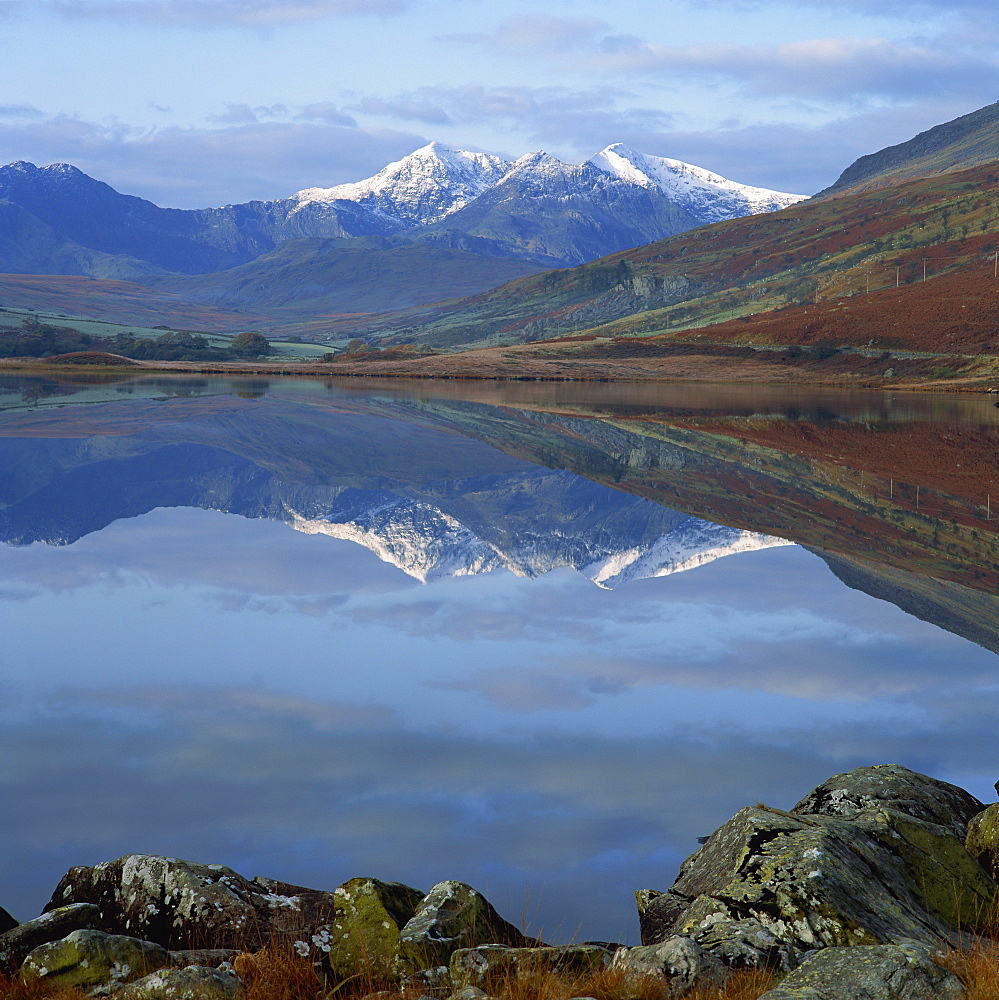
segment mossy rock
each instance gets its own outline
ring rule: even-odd
[[[988,806],[969,820],[966,835],[965,844],[968,851],[994,880],[999,880],[999,803]]]
[[[0,935],[0,971],[7,975],[14,974],[31,951],[42,945],[65,937],[74,931],[83,929],[100,930],[101,915],[98,906],[86,903],[78,903],[52,910],[32,920],[22,923]]]
[[[579,945],[514,948],[496,944],[488,944],[469,949],[460,949],[451,954],[450,977],[455,987],[471,986],[486,990],[501,989],[504,981],[517,978],[527,978],[548,972],[581,975],[595,974],[608,966],[611,959],[611,951],[598,945]]]
[[[676,935],[689,937],[730,965],[770,965],[777,956],[785,969],[796,964],[797,956],[816,948],[882,945],[909,939],[930,948],[944,947],[966,932],[986,929],[995,911],[999,889],[964,848],[963,827],[977,800],[957,788],[895,766],[862,769],[829,779],[789,812],[760,805],[744,809],[715,832],[701,849],[685,861],[674,885],[664,893],[643,892],[639,899],[643,944],[654,944]]]
[[[337,888],[334,893],[336,908],[329,939],[328,962],[334,974],[345,977],[360,974],[377,981],[394,979],[398,977],[397,959],[401,930],[414,914],[424,894],[418,890],[398,882],[385,883],[373,878],[354,878]],[[327,951],[324,943],[321,950]]]
[[[114,992],[114,1000],[234,1000],[239,991],[240,985],[238,978],[233,972],[213,967],[190,966],[184,968],[162,969],[122,987]]]
[[[438,884],[420,901],[415,913],[402,930],[399,942],[399,965],[404,974],[446,965],[455,951],[487,944],[496,944],[519,948],[539,946],[543,943],[529,938],[501,917],[484,896],[467,884],[452,879]]]
[[[881,945],[823,949],[814,954],[775,988],[762,995],[759,1000],[964,1000],[965,990],[953,974],[935,962],[931,954],[915,946]]]
[[[21,967],[20,974],[24,981],[42,980],[56,988],[75,987],[85,989],[108,986],[112,987],[138,979],[161,967],[169,965],[169,953],[159,945],[135,938],[92,930],[77,930],[60,940],[41,945],[30,952]]]

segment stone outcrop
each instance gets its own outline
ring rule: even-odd
[[[500,916],[487,900],[473,888],[461,882],[451,880],[437,884],[419,903],[412,917],[403,928],[399,940],[399,963],[402,970],[409,973],[424,969],[448,965],[452,954],[459,949],[474,948],[479,945],[492,944],[521,948],[542,945],[539,941],[530,939]]]
[[[930,954],[917,946],[880,945],[823,949],[810,957],[778,986],[764,994],[759,1000],[965,1000],[965,990],[953,974],[935,962]]]
[[[450,970],[452,983],[459,987],[471,986],[487,990],[500,986],[504,980],[516,977],[524,977],[541,972],[552,971],[568,974],[584,974],[597,972],[608,966],[611,960],[611,951],[599,945],[572,945],[561,947],[527,947],[517,948],[494,944],[456,950],[451,957]]]
[[[306,939],[330,933],[336,908],[335,894],[262,878],[249,880],[223,865],[204,865],[160,856],[130,855],[91,867],[74,867],[62,878],[45,910],[49,911],[72,903],[87,902],[100,908],[102,929],[110,933],[132,935],[173,949],[214,948],[259,948],[275,937]]]
[[[826,781],[789,812],[758,806],[742,809],[685,862],[674,885],[667,892],[643,894],[641,920],[643,943],[658,943],[676,935],[688,936],[730,964],[774,964],[786,967],[808,950],[837,946],[886,944],[912,939],[932,948],[943,947],[990,921],[997,901],[997,886],[963,846],[963,827],[982,805],[962,790],[894,766],[861,769]]]
[[[61,939],[76,930],[100,929],[100,909],[92,904],[78,903],[55,909],[39,917],[16,926],[0,935],[0,971],[9,976],[15,973],[32,950],[44,944]]]
[[[621,971],[632,981],[650,976],[665,977],[669,981],[671,993],[676,996],[682,996],[698,986],[722,984],[727,971],[722,961],[688,937],[676,936],[658,944],[618,949],[611,962],[611,969]]]
[[[995,803],[973,816],[968,824],[965,839],[965,845],[970,854],[975,857],[992,878],[999,880],[999,803]]]
[[[140,978],[169,963],[169,954],[164,948],[151,942],[123,935],[115,935],[93,930],[76,930],[60,940],[41,945],[29,953],[21,968],[21,976],[25,981],[42,980],[55,987],[76,987],[84,989],[106,986],[116,986]]]
[[[346,977],[361,969],[376,979],[394,978],[398,974],[397,963],[401,930],[413,916],[424,895],[420,891],[398,882],[386,883],[370,878],[355,878],[338,887],[334,893],[337,909],[329,938],[314,938],[311,944],[324,952],[331,970],[340,977]]]
[[[672,888],[637,892],[643,944],[637,948],[591,943],[554,947],[528,937],[501,917],[480,893],[460,881],[441,882],[425,896],[411,886],[356,877],[329,893],[262,878],[250,880],[225,867],[139,854],[67,872],[42,917],[19,924],[0,910],[0,971],[57,988],[75,987],[124,1000],[232,1000],[271,959],[249,953],[271,944],[310,960],[332,986],[360,974],[376,986],[399,985],[410,995],[483,998],[515,980],[553,972],[582,977],[609,967],[644,996],[647,976],[664,980],[655,989],[676,999],[723,982],[733,968],[766,968],[784,978],[763,1000],[961,1000],[962,986],[940,961],[948,949],[994,927],[999,898],[999,804],[988,807],[957,787],[890,764],[836,775],[809,793],[790,812],[761,805],[741,809],[684,863]]]
[[[240,986],[239,980],[233,970],[195,965],[177,969],[162,969],[122,987],[114,992],[114,1000],[235,1000]]]

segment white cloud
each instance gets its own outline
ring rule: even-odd
[[[941,50],[930,45],[906,43],[884,38],[840,38],[832,37],[768,45],[747,46],[725,43],[678,47],[631,39],[605,39],[600,52],[587,55],[581,65],[600,72],[648,74],[664,77],[698,76],[732,81],[752,94],[840,101],[876,97],[907,101],[915,97],[943,96],[981,91],[983,75],[995,77],[999,65],[993,57],[970,58],[967,53]]]
[[[403,13],[410,5],[409,0],[40,0],[34,0],[33,9],[45,9],[68,18],[143,22],[162,25],[201,26],[234,26],[269,27],[347,15],[374,15]]]
[[[508,19],[487,32],[444,36],[441,41],[481,45],[491,49],[499,49],[521,54],[544,54],[569,51],[591,43],[608,26],[603,22],[586,18],[561,18],[543,14],[533,14]]]
[[[281,197],[310,186],[333,184],[367,177],[428,141],[424,136],[390,129],[349,127],[353,119],[325,105],[287,111],[292,121],[262,120],[275,109],[236,105],[217,117],[221,127],[143,130],[122,122],[98,123],[64,115],[26,121],[0,121],[0,161],[27,160],[37,163],[69,162],[124,193],[138,195],[163,206],[193,208]]]

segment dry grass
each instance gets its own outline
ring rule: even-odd
[[[951,953],[944,964],[956,975],[966,990],[966,1000],[995,1000],[999,995],[999,942],[988,941],[965,950]]]

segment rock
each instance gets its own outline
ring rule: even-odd
[[[447,1000],[485,1000],[487,994],[482,990],[478,988],[470,986],[466,986],[450,994]]]
[[[453,987],[449,966],[438,966],[433,968],[421,970],[402,979],[400,985],[402,992],[408,995],[419,993],[423,995],[441,996],[451,992]]]
[[[329,967],[340,978],[362,972],[376,981],[395,978],[398,974],[396,962],[401,930],[413,916],[423,896],[420,891],[398,882],[385,883],[373,878],[355,878],[338,887],[334,893],[337,909],[330,938],[319,946],[326,952]]]
[[[997,901],[997,887],[965,849],[955,831],[975,810],[977,800],[953,787],[896,767],[866,768],[831,779],[800,802],[792,814],[762,806],[742,809],[685,862],[671,890],[649,897],[641,920],[643,943],[653,944],[679,934],[694,939],[712,954],[732,964],[793,965],[799,952],[834,946],[887,944],[909,938],[934,948],[954,940],[958,933],[983,929]]]
[[[76,930],[60,940],[41,945],[30,952],[21,967],[20,974],[24,981],[42,980],[54,987],[77,987],[85,989],[123,984],[139,978],[167,964],[170,957],[165,949],[153,943],[128,936],[107,934],[99,930]]]
[[[985,807],[982,802],[959,787],[923,775],[898,765],[876,765],[833,776],[802,799],[790,812],[794,815],[821,815],[851,818],[868,809],[887,809],[948,828],[956,836],[963,840],[968,821]]]
[[[612,955],[605,949],[594,945],[571,945],[559,947],[548,946],[516,948],[493,944],[456,950],[451,957],[450,971],[452,980],[456,985],[473,986],[483,989],[501,986],[504,980],[543,972],[554,971],[573,974],[587,974],[596,972],[608,966]]]
[[[970,854],[976,858],[993,879],[999,880],[999,802],[989,806],[971,818],[968,824],[965,840],[966,847]]]
[[[114,991],[114,1000],[234,1000],[240,986],[238,978],[232,970],[193,965],[183,968],[171,968],[161,969]]]
[[[630,980],[648,976],[665,976],[670,980],[670,995],[681,997],[696,987],[721,984],[727,971],[722,962],[689,937],[674,936],[658,944],[619,949],[613,956],[610,969],[623,971]]]
[[[18,921],[2,907],[0,907],[0,935],[18,926]]]
[[[0,971],[9,976],[18,970],[29,953],[40,945],[63,938],[73,931],[83,929],[99,929],[100,911],[98,907],[85,902],[55,909],[39,917],[16,926],[0,935]]]
[[[418,905],[414,914],[402,929],[399,941],[399,960],[401,968],[405,973],[447,964],[455,950],[486,944],[500,944],[518,948],[537,946],[542,943],[529,938],[502,918],[483,896],[464,882],[446,881],[434,886]]]
[[[241,952],[236,949],[188,949],[170,952],[170,967],[183,968],[190,966],[202,966],[212,968],[217,968],[225,963],[231,963]]]
[[[251,881],[222,865],[203,865],[161,856],[130,855],[91,867],[73,867],[61,881],[45,911],[81,901],[100,907],[102,931],[134,935],[172,949],[206,948],[257,949],[274,938],[307,940],[330,933],[336,906],[333,893],[308,889],[260,877]]]
[[[727,920],[711,924],[706,928],[697,932],[696,939],[699,945],[730,968],[763,968],[775,971],[787,972],[797,967],[800,961],[801,954],[754,918],[738,920]]]
[[[827,948],[816,952],[777,986],[763,995],[759,1000],[963,1000],[966,992],[954,975],[934,962],[929,953],[919,947],[890,945]]]

